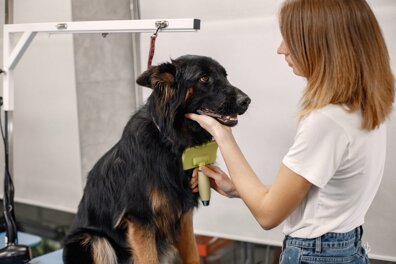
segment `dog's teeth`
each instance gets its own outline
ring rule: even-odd
[[[231,115],[229,116],[222,116],[222,119],[227,120],[237,120],[237,116],[235,115]]]
[[[197,113],[213,117],[214,118],[218,119],[218,120],[228,124],[233,123],[238,121],[237,114],[225,115],[218,114],[211,110],[206,108],[202,108],[197,110]]]

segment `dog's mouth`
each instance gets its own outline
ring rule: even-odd
[[[212,110],[206,108],[202,108],[197,110],[197,113],[200,114],[206,115],[214,118],[220,122],[222,124],[231,127],[237,125],[238,121],[238,114],[236,113],[229,115],[225,115],[217,113]]]

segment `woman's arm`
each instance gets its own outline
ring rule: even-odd
[[[290,215],[307,194],[311,187],[311,183],[282,164],[274,183],[271,187],[262,183],[250,166],[233,137],[231,129],[220,124],[213,118],[201,115],[189,114],[188,117],[198,122],[204,128],[213,135],[218,144],[235,188],[241,198],[245,203],[261,226],[265,229],[272,229],[278,225],[289,215]]]

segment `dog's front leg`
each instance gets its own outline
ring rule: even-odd
[[[176,246],[179,252],[179,254],[183,264],[199,264],[200,262],[197,246],[195,238],[193,231],[193,210],[191,210],[185,214],[184,214],[181,220],[181,234],[177,242]]]
[[[155,235],[154,231],[137,224],[131,223],[133,222],[128,221],[128,243],[130,247],[133,258],[133,264],[159,264],[158,255],[156,246]]]

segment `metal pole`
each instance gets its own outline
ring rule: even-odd
[[[5,117],[5,150],[4,187],[4,216],[6,220],[6,236],[5,247],[0,250],[0,263],[12,263],[19,264],[26,263],[32,259],[31,249],[27,246],[18,244],[18,238],[14,206],[14,189],[12,176],[14,171],[13,156],[13,109],[5,109],[4,115]],[[11,47],[10,35],[7,33],[3,35],[4,41],[3,67],[5,67],[5,72],[3,77],[6,81],[3,84],[13,88],[13,70],[7,72],[7,62],[9,58]],[[13,0],[6,0],[5,17],[5,24],[11,24],[13,21]],[[9,92],[6,96],[10,96]]]
[[[14,0],[5,0],[5,24],[9,24],[13,23],[14,18],[13,18]]]
[[[13,110],[5,110],[5,116],[7,120],[5,130],[6,130],[7,138],[8,163],[9,171],[12,177],[14,171],[13,146]],[[4,24],[13,24],[13,16],[14,0],[5,0],[5,19]],[[9,34],[3,34],[3,46],[4,44],[3,51],[3,67],[6,67],[6,62],[9,56],[11,48],[11,40]],[[8,85],[13,86],[13,79],[13,71],[8,73],[6,71],[4,78],[6,78]]]
[[[14,139],[13,132],[13,110],[9,111],[4,111],[5,121],[5,138],[6,144],[5,149],[8,157],[6,161],[9,173],[11,178],[13,178],[14,169],[13,148],[13,143]],[[14,0],[5,0],[5,24],[13,24],[13,16]],[[3,35],[4,42],[7,42],[7,46],[4,47],[3,58],[8,58],[11,47],[11,40],[9,35],[7,33],[7,36]],[[10,74],[4,73],[8,76],[3,76],[3,78],[7,78],[10,82],[13,77],[13,70]],[[13,207],[12,210],[12,216],[15,221],[15,212]],[[14,207],[14,194],[12,194],[11,201]],[[2,67],[6,67],[5,62]],[[17,241],[17,233],[16,236]]]
[[[136,33],[132,34],[132,44],[133,68],[135,80],[141,73],[141,66],[140,45],[140,33]],[[130,0],[131,6],[131,19],[138,20],[142,19],[141,18],[140,5],[140,1],[138,0]],[[143,100],[142,89],[139,85],[135,84],[135,109],[137,109],[143,104]]]

